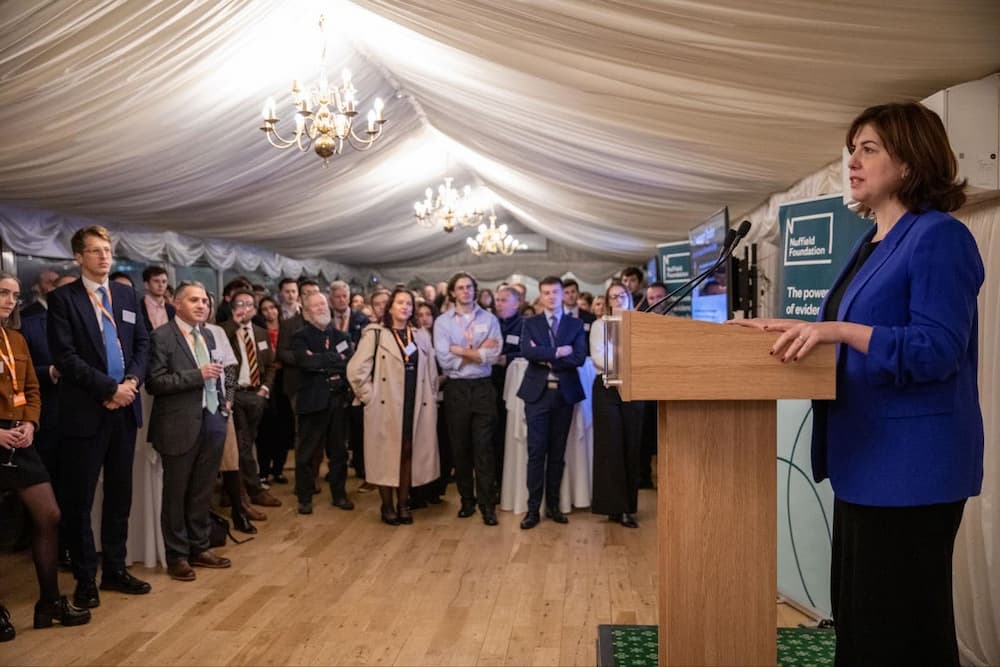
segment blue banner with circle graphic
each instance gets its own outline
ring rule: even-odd
[[[833,495],[828,481],[818,485],[813,482],[810,458],[810,445],[812,426],[812,410],[810,401],[778,401],[777,415],[778,425],[777,459],[778,481],[778,588],[782,595],[824,616],[831,614],[830,577]],[[781,278],[778,284],[780,295],[778,317],[815,320],[822,302],[842,268],[850,260],[850,253],[857,241],[873,224],[861,218],[844,206],[841,194],[816,199],[785,204],[778,209],[781,228]]]

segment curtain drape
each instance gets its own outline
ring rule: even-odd
[[[189,266],[202,258],[215,269],[224,270],[235,268],[240,271],[258,271],[272,278],[283,276],[297,278],[304,274],[323,275],[327,280],[377,273],[371,269],[351,266],[320,259],[297,260],[257,247],[222,241],[198,239],[170,231],[149,231],[130,226],[8,205],[0,205],[0,234],[6,246],[20,254],[58,258],[72,258],[69,240],[77,228],[100,223],[110,230],[115,251],[131,258],[151,262],[168,261],[179,266]]]

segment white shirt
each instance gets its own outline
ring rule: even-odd
[[[106,277],[104,283],[97,283],[84,276],[80,276],[83,284],[88,293],[93,293],[96,298],[96,303],[91,299],[98,324],[102,333],[104,328],[103,319],[103,314],[100,307],[97,304],[102,302],[101,294],[96,291],[102,286],[108,295],[109,303],[112,299],[110,291],[109,282]],[[112,310],[111,308],[113,317],[113,307]]]

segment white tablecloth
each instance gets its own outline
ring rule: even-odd
[[[592,385],[597,372],[590,357],[578,371],[586,398],[575,406],[570,430],[567,440],[564,475],[560,489],[560,510],[566,514],[574,507],[589,507],[591,502],[592,483],[593,436],[591,398]],[[502,510],[523,513],[527,511],[528,496],[527,479],[527,431],[523,400],[516,396],[528,365],[526,360],[519,358],[511,362],[506,373],[504,395],[507,411],[504,463],[500,506]]]
[[[126,561],[128,565],[139,562],[150,568],[155,568],[158,563],[166,567],[165,549],[160,520],[162,504],[163,476],[162,461],[147,440],[147,428],[154,398],[141,388],[143,407],[143,426],[137,434],[133,467],[132,505],[129,520]],[[103,495],[103,471],[98,485],[92,510],[92,524],[97,550],[101,550],[100,535]]]

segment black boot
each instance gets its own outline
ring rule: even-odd
[[[8,610],[0,604],[0,642],[12,641],[16,635],[15,627],[12,624]]]
[[[228,498],[231,509],[231,516],[234,529],[240,532],[248,534],[257,534],[257,528],[251,524],[245,512],[241,498],[240,475],[239,471],[222,471],[222,475],[223,499]]]
[[[34,629],[52,627],[54,620],[65,626],[76,626],[89,623],[91,616],[89,609],[76,607],[70,603],[64,595],[53,601],[44,601],[40,600],[36,603],[34,611]]]

